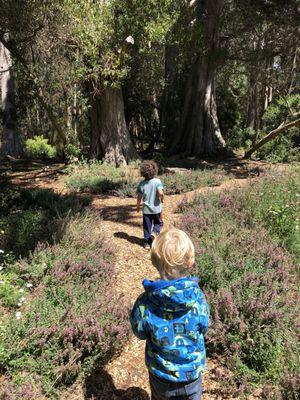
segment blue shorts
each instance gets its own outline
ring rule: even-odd
[[[202,392],[202,375],[200,374],[199,378],[193,381],[189,382],[175,382],[167,381],[156,376],[149,372],[149,379],[151,391],[151,400],[167,400],[171,399],[190,400],[201,400]]]

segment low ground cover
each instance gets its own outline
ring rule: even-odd
[[[44,394],[50,398],[59,398],[59,388],[70,384],[79,377],[84,377],[103,365],[113,353],[121,347],[128,333],[127,309],[111,288],[115,279],[113,252],[102,233],[101,222],[95,213],[84,211],[82,205],[74,202],[74,198],[55,195],[53,192],[35,191],[20,193],[12,187],[6,189],[6,200],[2,195],[2,213],[0,217],[2,241],[0,265],[0,298],[2,315],[0,329],[0,373],[6,377],[4,385],[0,388],[1,398],[9,400],[40,398]],[[28,210],[35,217],[24,227],[18,218],[15,222],[16,238],[25,238],[21,245],[13,245],[13,230],[10,235],[7,229],[11,216],[20,215],[27,221]],[[38,242],[40,231],[36,230],[36,225],[46,232],[44,244]],[[24,258],[17,258],[20,250],[24,251]],[[30,237],[31,230],[35,233],[34,237]],[[39,219],[40,212],[44,219]],[[47,223],[51,228],[43,226]]]
[[[262,224],[268,231],[273,238],[279,240],[281,244],[287,248],[291,254],[293,254],[299,262],[300,260],[300,171],[299,166],[290,167],[289,174],[282,171],[275,170],[267,176],[265,180],[259,182],[247,192],[240,192],[239,199],[241,206],[245,211],[248,217],[249,224],[254,226],[258,223]]]
[[[0,199],[0,249],[7,253],[9,252],[16,257],[25,256],[36,247],[38,242],[52,242],[54,238],[60,234],[63,227],[62,220],[67,215],[73,215],[82,210],[89,202],[88,197],[79,199],[74,195],[60,195],[55,193],[49,189],[33,189],[29,190],[17,188],[11,185],[7,182],[3,182],[1,186]]]
[[[211,308],[212,324],[207,337],[208,349],[210,353],[221,357],[221,362],[232,369],[237,393],[250,393],[254,386],[264,387],[263,398],[282,399],[296,399],[300,389],[297,379],[297,365],[299,365],[299,345],[296,334],[299,321],[297,307],[299,296],[296,289],[300,283],[297,264],[299,232],[297,217],[299,217],[299,171],[291,171],[285,175],[270,176],[259,183],[246,188],[215,195],[198,196],[190,203],[182,202],[179,206],[179,211],[183,213],[179,226],[190,234],[196,246],[197,258],[195,272],[200,278],[200,283],[208,296]],[[273,210],[284,210],[276,215]]]
[[[108,164],[94,161],[89,163],[85,162],[81,162],[73,164],[67,169],[67,175],[65,181],[67,186],[71,189],[79,192],[102,193],[107,193],[122,197],[134,197],[136,194],[136,187],[141,179],[136,165],[123,168],[116,168]],[[183,193],[194,190],[200,187],[209,186],[215,186],[220,184],[230,177],[224,173],[222,169],[208,170],[186,170],[185,172],[163,173],[164,169],[163,167],[159,176],[165,187],[165,193],[168,195]]]

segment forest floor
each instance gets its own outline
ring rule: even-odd
[[[158,273],[151,263],[148,251],[142,247],[142,236],[141,215],[135,212],[135,198],[120,198],[102,195],[93,195],[91,207],[102,216],[101,225],[104,229],[116,255],[116,268],[118,284],[113,290],[124,294],[124,301],[131,307],[139,294],[143,291],[142,280],[146,278],[151,279],[158,279]],[[149,400],[150,396],[147,371],[144,362],[144,349],[145,343],[131,335],[127,343],[121,352],[114,356],[102,371],[97,371],[85,382],[75,385],[61,395],[61,400],[85,400],[89,399],[100,400]],[[265,163],[251,162],[227,164],[228,171],[236,177],[217,187],[207,187],[180,195],[166,196],[164,206],[164,227],[173,226],[179,216],[176,212],[177,205],[182,198],[191,198],[197,193],[219,192],[244,186],[257,179],[262,171],[273,167]],[[14,184],[29,187],[49,188],[59,193],[67,193],[61,173],[65,166],[57,165],[33,168],[26,173],[16,169],[8,172]],[[222,376],[224,385],[224,378],[230,374],[217,360],[208,359],[206,372],[204,376],[203,387],[203,400],[220,399],[233,399],[232,395],[222,389],[219,381]],[[259,391],[248,399],[260,399]],[[284,168],[278,164],[275,168]]]

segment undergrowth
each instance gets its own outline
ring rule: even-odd
[[[59,398],[60,388],[71,384],[79,377],[86,377],[95,369],[104,365],[107,361],[122,345],[128,334],[127,310],[111,288],[115,281],[114,262],[114,255],[103,234],[100,221],[95,213],[84,211],[84,205],[88,204],[89,199],[81,196],[79,200],[75,195],[60,195],[48,190],[21,190],[5,183],[0,198],[0,306],[3,313],[0,326],[0,372],[5,378],[0,391],[0,398],[10,400],[39,398],[44,394],[51,398]]]
[[[297,309],[299,294],[296,289],[299,284],[298,268],[295,261],[299,256],[298,250],[299,228],[297,219],[299,215],[299,179],[298,170],[281,176],[271,176],[257,184],[246,188],[215,195],[198,196],[190,203],[183,201],[179,206],[179,211],[183,213],[179,226],[190,235],[196,246],[196,265],[195,270],[208,297],[211,309],[212,323],[207,338],[209,354],[218,356],[226,366],[232,369],[237,391],[240,395],[250,393],[254,386],[265,387],[264,393],[273,393],[276,399],[296,399],[300,389],[297,379],[297,370],[299,363],[299,344],[296,333],[299,320]]]
[[[73,383],[78,376],[87,375],[95,368],[104,364],[108,359],[123,343],[128,333],[127,310],[124,306],[120,307],[121,300],[115,296],[111,285],[115,278],[112,250],[105,241],[101,231],[95,232],[95,214],[87,214],[71,218],[66,224],[64,236],[60,242],[52,246],[39,246],[28,259],[23,259],[11,265],[5,265],[5,272],[8,277],[11,271],[22,279],[21,287],[31,287],[24,294],[24,301],[16,312],[9,314],[2,325],[0,333],[0,370],[10,377],[10,382],[5,386],[6,399],[17,399],[24,388],[28,399],[39,390],[55,399],[58,395],[57,388]]]
[[[63,226],[62,221],[65,216],[75,214],[83,209],[90,201],[88,197],[82,197],[78,200],[77,196],[71,194],[67,195],[58,194],[49,189],[21,189],[14,187],[8,183],[4,182],[1,189],[0,196],[0,249],[6,253],[10,252],[17,257],[26,255],[35,248],[38,242],[47,242],[52,243],[54,239],[63,234]]]
[[[67,171],[67,176],[65,180],[67,186],[71,189],[80,192],[86,192],[104,194],[109,194],[122,197],[134,197],[136,194],[136,189],[138,184],[141,179],[135,165],[123,168],[117,168],[109,164],[95,161],[89,162],[81,162],[71,165]],[[164,173],[158,176],[163,181],[166,195],[178,194],[188,192],[204,186],[215,186],[220,184],[230,177],[226,176],[223,170],[208,170],[187,170],[183,173],[176,172],[172,173]]]

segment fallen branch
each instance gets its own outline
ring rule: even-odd
[[[294,126],[300,125],[300,118],[297,119],[291,122],[285,124],[283,123],[281,124],[275,129],[268,134],[251,148],[245,153],[244,158],[246,159],[250,158],[252,154],[264,145],[276,137],[282,132],[289,128],[293,127]],[[294,116],[298,116],[300,113],[296,113],[298,114],[294,114]]]

